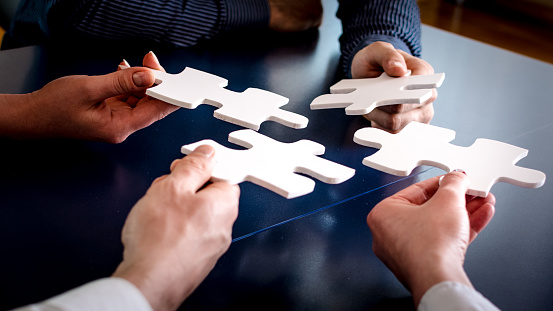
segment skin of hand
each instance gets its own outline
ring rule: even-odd
[[[473,287],[463,268],[464,259],[468,246],[490,221],[494,213],[495,198],[491,193],[485,198],[465,196],[469,182],[462,172],[452,172],[444,176],[440,184],[438,177],[419,182],[378,203],[367,216],[367,223],[373,235],[373,251],[411,292],[416,306],[426,291],[434,285],[443,281],[455,281]]]
[[[100,76],[68,76],[57,79],[49,83],[41,89],[30,94],[16,95],[3,95],[0,99],[0,106],[7,107],[6,123],[0,129],[4,136],[10,136],[16,138],[69,138],[118,143],[124,141],[130,134],[149,125],[176,110],[178,107],[145,96],[145,90],[154,85],[155,78],[153,72],[149,68],[135,67]],[[144,66],[159,70],[163,70],[154,54],[150,52],[144,58],[143,62]]]
[[[353,58],[351,68],[352,78],[372,78],[380,76],[384,71],[390,76],[394,76],[398,77],[403,76],[411,69],[413,75],[434,74],[434,69],[430,64],[401,50],[395,49],[390,43],[382,42],[375,42],[360,50]],[[437,91],[433,89],[431,97],[425,102],[421,104],[408,104],[390,105],[378,107],[363,117],[371,121],[371,126],[385,130],[392,133],[397,133],[411,121],[415,121],[423,123],[429,123],[434,115],[433,103],[437,97]]]
[[[124,245],[124,259],[112,276],[127,279],[139,289],[150,303],[154,310],[175,310],[185,300],[210,272],[219,258],[230,247],[232,227],[238,213],[239,187],[222,182],[216,182],[203,187],[210,178],[214,163],[214,149],[209,146],[200,146],[186,157],[172,162],[171,173],[155,180],[145,196],[138,201],[129,214],[122,232],[122,241]]]
[[[270,18],[269,29],[279,32],[298,32],[321,26],[322,21],[323,11],[321,0],[303,0],[299,1],[295,0],[269,0],[270,10]]]

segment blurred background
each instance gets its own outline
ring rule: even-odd
[[[421,11],[421,19],[424,24],[445,30],[537,59],[553,64],[553,0],[418,0]]]
[[[424,24],[445,30],[537,59],[553,64],[553,0],[418,0],[421,11],[421,19]],[[19,0],[0,0],[0,41],[14,14]]]

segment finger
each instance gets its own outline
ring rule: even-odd
[[[182,181],[185,186],[194,192],[201,188],[211,177],[211,174],[215,164],[214,156],[216,150],[212,147],[207,145],[203,145],[196,148],[193,152],[189,154],[183,159],[175,164],[170,175],[172,178],[176,178]]]
[[[438,189],[432,199],[436,203],[431,206],[437,206],[441,208],[461,208],[465,209],[466,203],[465,199],[465,195],[469,187],[469,182],[467,177],[463,172],[453,171],[453,172],[446,174],[441,181]]]
[[[407,65],[404,56],[401,54],[390,44],[382,47],[381,49],[380,58],[379,62],[387,75],[395,77],[402,77],[408,73]]]
[[[154,74],[149,69],[143,68],[128,68],[130,69],[121,70],[105,75],[88,77],[87,83],[84,91],[87,92],[93,102],[99,102],[111,97],[115,96],[135,93],[153,85],[155,81]]]
[[[470,229],[469,243],[471,243],[476,237],[489,223],[493,217],[494,213],[495,213],[495,209],[494,205],[490,202],[486,202],[479,206],[471,213],[469,213],[469,220],[471,231]]]
[[[374,109],[369,113],[363,116],[368,120],[371,121],[371,125],[376,128],[382,129],[389,132],[394,133],[398,132],[407,124],[404,118],[404,114],[392,114],[387,112],[383,110],[378,108]]]
[[[405,110],[400,113],[388,113],[385,109],[389,111],[395,108],[389,108],[379,107],[373,110],[368,114],[364,115],[364,117],[372,122],[374,127],[383,129],[389,132],[396,133],[400,131],[409,123],[413,121],[424,123],[428,123],[432,120],[434,113],[433,105],[430,102],[422,105],[413,104],[412,106],[419,107],[414,109]],[[408,106],[412,104],[404,104],[403,106]],[[394,109],[406,109],[397,107]]]
[[[351,72],[353,78],[368,78],[377,77],[384,71],[391,76],[404,76],[407,72],[407,67],[403,56],[390,43],[384,42],[375,42],[360,50],[353,58]]]
[[[371,64],[374,66],[376,65],[381,67],[388,75],[393,76],[404,76],[407,72],[407,68],[405,60],[403,55],[398,52],[392,44],[385,42],[376,42],[372,44],[374,48],[374,62]]]
[[[432,66],[427,62],[420,58],[412,56],[410,54],[400,50],[398,50],[398,53],[402,55],[404,57],[406,65],[408,70],[411,70],[411,75],[416,75],[433,74],[434,70]]]
[[[156,55],[151,51],[145,55],[143,59],[143,66],[146,67],[165,72],[165,70],[161,65]]]
[[[131,67],[129,63],[124,59],[119,63],[119,67],[118,65],[117,71],[130,68]]]
[[[122,115],[121,118],[129,118],[125,121],[129,126],[129,130],[133,132],[140,129],[144,128],[157,121],[162,119],[171,113],[177,110],[180,107],[155,99],[145,98],[140,100],[133,108],[131,114],[126,116]]]
[[[403,200],[415,205],[421,205],[427,201],[434,196],[439,187],[439,176],[416,183],[400,191],[393,196],[392,197]]]
[[[377,107],[377,108],[387,113],[392,114],[404,113],[416,109],[428,109],[428,111],[432,110],[433,112],[433,107],[426,107],[427,105],[431,105],[437,99],[438,95],[436,89],[432,89],[432,94],[429,99],[424,102],[420,104],[416,103],[400,104],[389,105],[385,105]]]
[[[234,223],[238,215],[238,209],[240,193],[240,189],[238,185],[231,185],[225,182],[216,182],[211,184],[210,184],[198,192],[197,195],[205,196],[211,198],[217,198],[218,201],[221,202],[221,206],[227,207],[227,210],[222,212],[230,213],[229,216]]]
[[[488,203],[492,204],[490,205],[495,205],[495,196],[491,193],[489,193],[487,197],[480,197],[466,196],[469,197],[466,201],[467,201],[467,211],[470,215],[471,214],[478,208],[482,205]]]
[[[379,109],[384,112],[390,114],[394,114],[405,113],[412,110],[420,108],[425,104],[411,103],[409,104],[402,104],[386,105],[377,107],[377,109]]]

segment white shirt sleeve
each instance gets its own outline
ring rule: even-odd
[[[97,280],[86,284],[54,297],[37,304],[26,306],[13,311],[67,311],[71,310],[86,311],[153,311],[149,303],[142,294],[133,284],[122,278],[111,277]]]
[[[481,294],[475,290],[461,283],[446,281],[437,284],[430,288],[423,296],[420,302],[417,311],[431,311],[436,310],[445,311],[453,310],[496,311],[500,310]]]

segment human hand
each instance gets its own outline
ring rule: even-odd
[[[209,146],[201,146],[184,158],[173,162],[171,166],[171,173],[156,179],[144,197],[138,201],[129,214],[122,232],[122,241],[124,245],[124,259],[112,276],[126,278],[139,289],[150,303],[154,310],[175,310],[203,280],[212,269],[219,258],[230,246],[232,227],[238,213],[239,186],[220,182],[213,183],[202,188],[209,179],[214,165],[214,149]]]
[[[304,0],[300,1],[292,0],[269,0],[270,10],[270,22],[269,26],[271,30],[282,32],[297,32],[306,30],[311,28],[315,28],[320,26],[322,22],[322,17],[323,9],[321,0]]]
[[[410,69],[413,75],[434,74],[432,66],[422,59],[413,56],[401,50],[395,49],[391,44],[384,42],[375,42],[359,51],[353,58],[351,68],[352,78],[366,78],[379,77],[384,71],[390,76],[400,77],[406,75]],[[415,121],[423,123],[429,123],[434,115],[433,103],[437,97],[437,91],[433,88],[432,95],[428,100],[421,104],[409,104],[389,105],[378,107],[366,115],[363,116],[370,121],[373,127],[382,129],[392,133],[397,133],[411,121]]]
[[[465,254],[468,246],[490,221],[494,213],[495,198],[491,193],[485,198],[465,196],[469,183],[465,175],[459,172],[453,172],[445,175],[439,186],[439,176],[413,185],[384,200],[374,207],[367,217],[367,221],[373,236],[373,251],[411,292],[416,306],[426,291],[434,285],[443,281],[455,281],[473,287],[463,268]]]
[[[122,142],[132,133],[147,126],[173,112],[179,107],[145,96],[145,90],[153,85],[155,80],[153,72],[146,68],[135,67],[100,76],[69,76],[60,78],[49,83],[41,89],[30,94],[27,100],[24,116],[25,127],[23,136],[33,138],[45,138],[58,137],[82,139],[115,143]],[[148,53],[144,58],[143,62],[144,66],[159,70],[164,70],[153,53]]]

